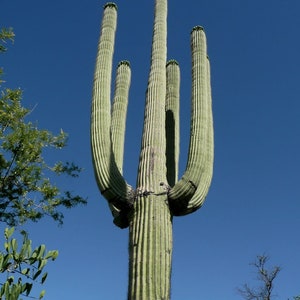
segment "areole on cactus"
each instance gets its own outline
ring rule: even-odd
[[[104,8],[94,79],[91,124],[91,143],[95,176],[101,193],[107,200],[113,215],[115,224],[121,228],[129,227],[129,280],[128,299],[170,299],[171,260],[172,254],[172,217],[192,213],[202,206],[211,183],[213,167],[213,128],[209,63],[206,45],[206,38],[203,28],[199,26],[194,27],[191,33],[192,67],[192,88],[190,140],[186,170],[178,181],[179,142],[179,103],[180,73],[179,64],[174,60],[167,62],[167,0],[156,0],[150,70],[146,98],[143,131],[136,189],[128,184],[122,175],[126,116],[131,73],[129,61],[120,62],[117,69],[112,107],[110,95],[115,34],[117,21],[117,6],[111,2],[107,3]]]

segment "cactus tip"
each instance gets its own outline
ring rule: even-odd
[[[117,5],[113,2],[108,2],[104,5],[104,9],[108,8],[106,7],[115,8],[117,11]]]
[[[202,26],[196,25],[198,26],[193,27],[192,32],[195,31],[204,31],[204,28]]]
[[[175,65],[179,65],[179,64],[176,60],[172,59],[173,60],[169,60],[166,65],[166,66],[174,64]]]
[[[126,60],[123,60],[118,63],[118,67],[122,65],[126,65],[126,66],[130,67],[130,62]]]

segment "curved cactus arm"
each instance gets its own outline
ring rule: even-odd
[[[210,151],[214,148],[214,136],[213,125],[212,104],[211,89],[210,80],[209,80],[207,86],[208,100],[208,108],[207,106],[208,112],[208,132],[206,142],[207,150],[208,150],[205,154],[206,156],[204,160],[205,165],[204,167],[207,171],[208,176],[203,176],[201,179],[201,188],[197,188],[196,192],[192,198],[189,202],[186,210],[191,212],[201,207],[205,199],[209,189],[212,179],[213,169],[214,151]],[[210,77],[210,62],[207,56],[207,72],[208,80]]]
[[[131,209],[133,200],[133,189],[125,181],[117,166],[112,149],[110,130],[111,121],[110,102],[110,90],[112,67],[112,63],[117,17],[117,9],[116,5],[112,3],[105,4],[101,28],[101,32],[98,49],[94,79],[92,105],[91,126],[91,144],[93,159],[94,170],[98,186],[102,194],[108,201],[111,207],[113,207],[118,211],[112,210],[115,217],[122,211],[126,212]],[[127,226],[129,224],[116,224],[121,227]]]
[[[111,133],[112,149],[114,156],[115,161],[118,168],[121,174],[123,174],[123,167],[124,145],[125,136],[126,120],[128,101],[128,96],[131,78],[131,74],[130,65],[128,61],[121,61],[118,65],[117,69],[115,87],[113,103],[111,115]],[[109,204],[110,209],[114,217],[114,223],[118,226],[122,228],[126,228],[128,226],[127,213],[126,211],[121,212],[114,204],[110,203]]]
[[[179,121],[179,105],[180,83],[180,69],[178,64],[176,60],[171,60],[167,63],[166,70],[166,135],[166,151],[167,177],[168,183],[171,187],[174,186],[178,179],[178,173],[179,151],[179,140],[180,142],[179,134],[180,130],[179,129],[180,126]]]
[[[118,66],[117,71],[116,77],[114,97],[113,101],[111,123],[111,137],[113,150],[115,161],[121,174],[123,173],[123,166],[124,144],[126,123],[126,119],[128,102],[128,97],[131,78],[131,74],[130,65],[128,61],[121,61]]]
[[[191,37],[192,59],[192,114],[190,140],[188,160],[186,170],[182,177],[169,192],[168,198],[171,211],[173,215],[184,215],[192,212],[198,209],[202,204],[206,196],[211,181],[212,175],[213,154],[212,117],[210,90],[210,74],[208,70],[206,42],[206,37],[202,27],[198,26],[192,29]]]

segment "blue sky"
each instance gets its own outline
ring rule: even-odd
[[[184,172],[188,144],[191,77],[189,34],[194,25],[203,25],[206,31],[211,65],[215,139],[215,161],[213,182],[205,204],[199,211],[191,215],[174,219],[174,241],[172,287],[172,300],[188,299],[227,300],[241,299],[235,289],[245,282],[256,285],[255,275],[249,264],[257,254],[269,253],[271,265],[279,264],[282,268],[275,285],[276,299],[284,300],[299,294],[300,240],[298,231],[300,226],[299,154],[300,106],[300,55],[299,29],[300,25],[300,2],[296,0],[250,1],[196,0],[183,3],[169,1],[168,34],[168,59],[177,59],[181,68],[181,141],[180,172]],[[46,299],[104,299],[109,300],[126,299],[128,253],[127,249],[128,231],[115,228],[105,200],[100,196],[93,175],[89,139],[89,124],[93,73],[103,5],[106,1],[82,1],[0,0],[0,14],[1,26],[13,27],[16,35],[15,42],[0,59],[5,71],[6,85],[11,88],[20,87],[24,92],[24,106],[35,108],[29,118],[39,121],[39,126],[57,132],[62,128],[69,133],[69,146],[64,150],[49,156],[49,160],[62,159],[74,161],[85,169],[77,182],[61,180],[60,184],[88,197],[89,205],[65,212],[65,225],[60,229],[50,220],[27,226],[36,245],[44,242],[49,249],[59,249],[60,255],[56,262],[49,264],[49,276],[46,283]],[[123,59],[130,60],[132,68],[132,80],[129,102],[125,151],[124,174],[130,184],[135,185],[143,118],[144,97],[149,69],[154,1],[118,1],[118,24],[114,65]]]

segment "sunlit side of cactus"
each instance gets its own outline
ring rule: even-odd
[[[121,228],[129,227],[129,250],[130,262],[128,299],[169,299],[172,249],[172,217],[192,213],[202,206],[211,183],[213,166],[213,130],[210,79],[210,68],[207,56],[206,39],[203,27],[196,26],[191,33],[192,65],[192,103],[189,151],[186,170],[178,182],[179,136],[179,99],[180,71],[178,63],[174,60],[167,62],[167,0],[156,0],[150,71],[147,89],[143,132],[136,189],[129,185],[122,175],[125,123],[131,72],[129,63],[125,60],[118,64],[112,109],[110,92],[111,86],[112,63],[117,17],[117,6],[113,3],[107,3],[104,8],[94,79],[91,125],[91,142],[95,174],[100,191],[107,200],[114,217],[114,223]]]

